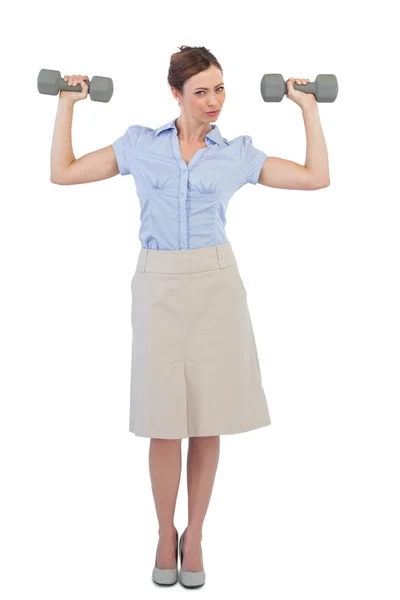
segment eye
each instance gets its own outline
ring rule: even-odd
[[[204,90],[199,90],[201,91],[196,92],[196,96],[197,95],[201,93],[205,93]],[[218,87],[220,88],[216,88],[219,90],[223,90],[225,88],[222,86]]]

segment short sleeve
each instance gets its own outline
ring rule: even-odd
[[[259,176],[264,162],[268,157],[266,153],[256,148],[252,144],[252,136],[246,135],[242,137],[241,157],[243,169],[247,178],[247,182],[254,185],[258,183]]]
[[[115,153],[118,166],[121,175],[126,175],[130,174],[130,169],[129,167],[133,152],[142,131],[142,126],[138,125],[131,125],[124,134],[115,141],[112,145]]]

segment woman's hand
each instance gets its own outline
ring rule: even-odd
[[[88,76],[74,75],[70,76],[66,75],[62,78],[71,86],[76,86],[77,84],[81,85],[82,90],[81,92],[63,91],[59,91],[59,98],[65,98],[73,103],[86,98],[88,94],[89,88],[85,80],[89,80]]]
[[[311,81],[308,79],[295,78],[291,78],[286,81],[288,93],[285,95],[290,99],[302,108],[302,110],[316,105],[317,101],[314,94],[302,92],[294,89],[293,83],[300,85],[305,85]]]

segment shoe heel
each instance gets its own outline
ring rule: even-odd
[[[182,534],[179,540],[179,551],[181,567],[179,574],[179,580],[181,584],[185,587],[190,588],[195,588],[203,586],[205,582],[205,573],[204,569],[200,571],[187,571],[183,570],[182,566],[183,562],[183,551],[182,549],[183,545],[183,541],[185,530]]]
[[[177,567],[174,569],[161,569],[156,566],[157,562],[157,551],[156,553],[156,557],[152,575],[152,578],[155,583],[159,585],[168,586],[176,584],[178,580],[178,532],[176,532],[176,555]]]

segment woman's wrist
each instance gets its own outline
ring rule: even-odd
[[[306,104],[305,105],[301,107],[303,114],[307,115],[310,114],[318,114],[318,106],[317,102],[314,102]]]
[[[59,100],[59,105],[67,106],[71,106],[73,107],[75,103],[75,101],[67,97],[68,96],[62,97],[60,95]]]

